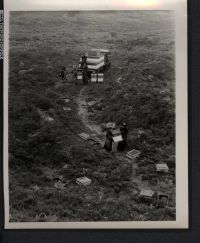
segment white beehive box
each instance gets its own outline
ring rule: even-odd
[[[81,178],[77,178],[76,181],[77,184],[87,186],[91,184],[92,180],[86,177],[79,177]]]
[[[122,135],[121,137],[121,133],[119,129],[116,129],[112,131],[113,139],[114,143],[117,143],[123,140]]]
[[[99,73],[98,76],[98,82],[101,83],[104,81],[104,74],[103,73]]]
[[[159,172],[164,173],[168,173],[169,172],[169,168],[167,164],[165,163],[159,163],[161,164],[156,164],[156,171]]]
[[[114,136],[113,139],[114,142],[117,143],[123,140],[122,136],[120,135],[116,136]]]
[[[91,82],[95,82],[96,84],[97,80],[97,74],[91,74]]]
[[[82,72],[79,71],[77,74],[77,80],[82,80],[83,79]]]
[[[155,191],[149,190],[142,189],[144,190],[141,190],[139,197],[139,198],[144,199],[153,199],[154,194],[155,196]]]

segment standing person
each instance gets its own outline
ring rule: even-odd
[[[63,67],[60,73],[60,76],[62,80],[64,80],[66,76],[66,69],[67,68]]]
[[[81,68],[83,68],[84,64],[87,64],[87,58],[85,54],[82,56]]]
[[[107,150],[108,152],[112,151],[113,136],[112,135],[111,129],[107,129],[106,140],[103,148]]]
[[[120,129],[122,135],[123,141],[124,139],[125,146],[127,146],[128,132],[128,127],[126,123],[123,123]]]
[[[77,77],[77,69],[76,65],[73,65],[72,75],[74,84],[76,85]]]
[[[117,150],[119,151],[123,151],[127,145],[128,132],[128,128],[126,122],[125,124],[124,122],[120,128],[121,135],[123,140],[118,143],[118,147]]]
[[[87,65],[85,62],[82,69],[83,83],[83,85],[87,84],[87,76],[88,70]]]

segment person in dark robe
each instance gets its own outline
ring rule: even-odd
[[[66,71],[65,67],[63,67],[60,73],[60,76],[62,80],[64,80],[66,76]]]
[[[87,84],[87,80],[88,76],[87,78],[88,72],[88,70],[86,62],[83,66],[82,72],[83,80],[83,85]]]
[[[112,151],[113,136],[111,130],[109,129],[108,128],[106,136],[106,140],[103,148],[107,151],[109,152]]]
[[[121,135],[123,140],[118,143],[118,147],[117,149],[118,151],[122,151],[126,148],[127,144],[128,131],[128,127],[127,127],[126,123],[123,123],[121,127],[120,128]]]
[[[85,54],[82,56],[81,67],[82,68],[83,68],[84,64],[87,64],[87,58]]]
[[[73,65],[72,74],[74,84],[76,85],[77,83],[76,84],[77,78],[77,70],[78,72],[76,65]]]

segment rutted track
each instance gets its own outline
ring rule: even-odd
[[[105,141],[105,133],[102,132],[101,126],[92,122],[88,117],[89,117],[89,113],[87,107],[87,103],[86,99],[87,99],[86,87],[83,87],[80,91],[79,95],[77,98],[78,111],[78,115],[79,115],[83,125],[85,126],[86,130],[86,132],[90,135],[92,134],[99,142],[101,146],[103,146]],[[148,182],[146,181],[144,182],[140,177],[136,175],[137,164],[135,163],[133,163],[128,159],[126,158],[124,153],[119,153],[115,152],[117,153],[112,153],[116,160],[117,159],[123,162],[130,163],[132,163],[133,167],[132,181],[134,183],[138,184],[139,189],[140,188],[145,187],[147,188],[150,187]]]

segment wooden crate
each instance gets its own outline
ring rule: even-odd
[[[135,160],[138,156],[139,158],[140,152],[140,151],[134,149],[132,150],[128,152],[127,151],[126,157],[132,160]]]
[[[156,208],[160,208],[168,206],[169,200],[169,195],[164,194],[160,193],[157,198]]]

